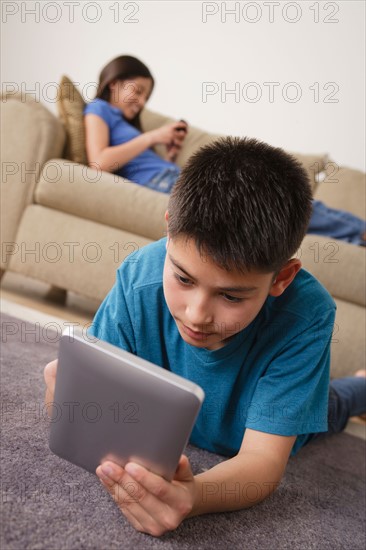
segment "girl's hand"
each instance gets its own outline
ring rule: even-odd
[[[170,123],[154,130],[150,131],[150,133],[152,140],[152,145],[163,144],[171,146],[175,145],[180,148],[183,141],[186,135],[186,131],[187,125],[183,122],[176,122],[174,123]]]
[[[96,473],[107,490],[115,501],[122,513],[136,530],[158,537],[169,531],[176,529],[180,524],[191,512],[196,499],[197,484],[193,475],[188,458],[183,454],[180,459],[174,479],[170,482],[135,463],[129,463],[123,468],[112,462],[105,462],[97,468]]]
[[[176,159],[179,152],[180,152],[181,146],[173,145],[168,145],[166,148],[166,154],[165,159],[171,162],[175,162]]]

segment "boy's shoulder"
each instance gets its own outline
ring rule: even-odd
[[[144,246],[140,248],[137,247],[122,263],[117,270],[120,280],[127,282],[129,286],[135,290],[146,286],[157,285],[162,285],[163,277],[163,271],[166,254],[166,246],[167,238],[165,237],[157,241]],[[130,244],[135,245],[135,243]]]
[[[284,293],[280,296],[271,300],[270,307],[273,312],[285,312],[299,318],[310,320],[322,315],[327,312],[336,310],[336,306],[335,301],[323,285],[309,272],[302,267],[292,282],[287,288]]]

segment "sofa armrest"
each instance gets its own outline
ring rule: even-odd
[[[22,215],[27,205],[33,201],[33,193],[42,167],[47,160],[62,153],[65,141],[65,132],[63,127],[56,117],[41,104],[31,97],[18,94],[8,96],[4,95],[0,96],[1,116],[1,161],[2,175],[1,226],[1,240],[5,247],[10,246],[14,241],[17,229]],[[2,255],[0,268],[5,269],[7,265]]]
[[[92,168],[62,159],[54,159],[45,164],[35,192],[35,202],[47,207],[129,232],[153,240],[159,239],[165,235],[165,220],[164,215],[167,208],[169,196],[152,190],[124,179],[114,174],[98,171]]]

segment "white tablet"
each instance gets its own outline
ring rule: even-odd
[[[54,399],[51,416],[50,450],[59,456],[94,473],[99,464],[107,460],[111,460],[123,466],[129,461],[134,461],[169,480],[173,478],[181,455],[187,443],[204,398],[204,392],[200,386],[173,373],[110,344],[88,336],[72,327],[63,332],[60,342]]]

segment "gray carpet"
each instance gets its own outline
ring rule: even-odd
[[[311,444],[290,461],[281,486],[273,496],[253,508],[237,512],[207,515],[187,520],[175,531],[158,538],[139,533],[132,528],[103,488],[96,476],[53,455],[48,448],[49,425],[43,407],[44,386],[43,371],[45,364],[57,356],[58,342],[51,342],[52,332],[43,334],[39,329],[32,333],[26,331],[35,327],[23,321],[2,315],[2,332],[1,384],[2,388],[2,442],[1,446],[2,510],[1,548],[14,550],[33,549],[61,550],[88,549],[195,549],[223,548],[272,550],[299,549],[364,550],[366,541],[365,532],[365,442],[348,434],[340,434]],[[225,458],[190,446],[186,450],[195,474]]]

